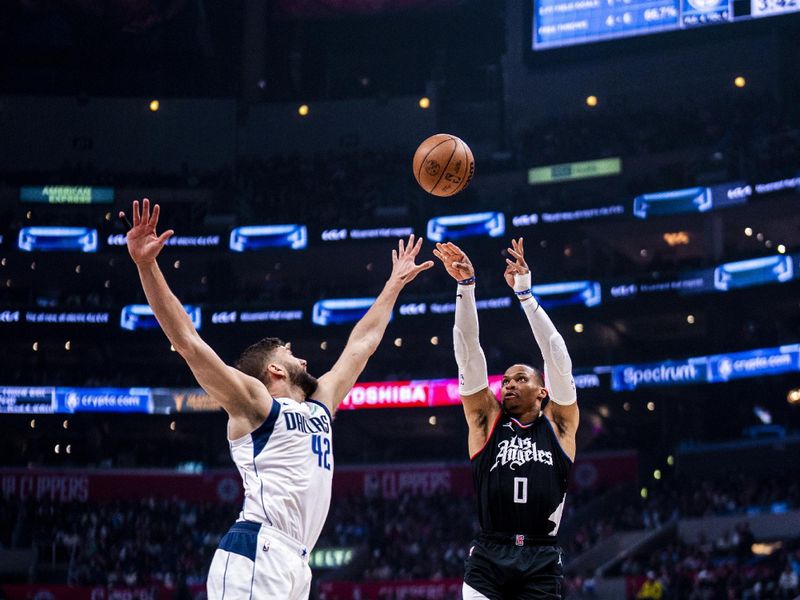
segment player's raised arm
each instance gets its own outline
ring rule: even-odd
[[[170,289],[156,261],[157,257],[167,240],[175,233],[169,229],[159,236],[156,232],[160,211],[159,205],[155,203],[151,214],[149,200],[144,198],[140,214],[139,201],[134,201],[132,213],[133,224],[127,235],[127,246],[131,257],[136,265],[147,300],[162,329],[174,348],[186,361],[198,382],[209,395],[218,400],[232,418],[242,417],[252,426],[258,426],[269,412],[272,402],[271,396],[262,382],[225,364],[215,352],[202,340],[180,302]],[[125,215],[121,211],[120,218],[125,219]]]
[[[422,237],[415,242],[415,237],[412,233],[405,245],[402,239],[398,243],[398,250],[392,250],[393,270],[383,289],[372,306],[352,330],[343,353],[329,372],[319,378],[319,385],[317,391],[317,399],[326,404],[333,414],[353,386],[365,367],[369,358],[376,350],[382,339],[396,301],[402,289],[415,278],[419,273],[432,267],[434,261],[427,261],[419,265],[414,263],[423,243]]]
[[[546,313],[533,296],[531,288],[531,274],[524,257],[524,240],[512,240],[512,247],[507,251],[515,260],[506,259],[505,279],[520,301],[544,360],[545,382],[551,402],[546,405],[544,412],[558,427],[558,435],[564,447],[573,457],[575,453],[575,436],[579,421],[576,390],[572,370],[572,362],[563,338]]]
[[[455,357],[459,370],[459,390],[469,429],[468,443],[470,456],[475,455],[484,445],[494,422],[500,412],[500,406],[489,388],[486,360],[479,341],[479,327],[475,295],[475,271],[468,257],[456,244],[448,243],[437,243],[434,253],[442,262],[447,271],[457,282],[455,320],[453,332]]]

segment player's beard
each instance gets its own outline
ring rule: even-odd
[[[311,398],[316,391],[318,386],[318,382],[317,378],[311,375],[305,370],[294,365],[287,368],[290,383],[300,389],[304,394],[305,398]]]

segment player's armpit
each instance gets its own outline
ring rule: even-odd
[[[201,387],[213,398],[218,401],[232,418],[244,418],[255,427],[262,423],[272,408],[272,398],[263,382],[240,371],[226,364],[199,335],[195,335],[180,350],[181,355],[187,363]]]
[[[556,433],[563,450],[573,461],[576,453],[576,436],[579,424],[580,417],[579,410],[577,403],[573,403],[568,405],[560,405],[553,402],[548,402],[543,412],[548,419],[552,422],[556,429]]]
[[[494,424],[501,410],[500,406],[491,390],[487,387],[475,393],[461,397],[469,432],[468,439],[469,455],[473,456],[483,448]]]

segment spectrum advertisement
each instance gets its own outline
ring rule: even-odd
[[[643,387],[658,387],[707,383],[723,383],[731,380],[764,376],[772,376],[790,372],[800,371],[800,343],[732,353],[689,358],[681,361],[665,361],[654,363],[631,365],[620,365],[611,367],[611,383],[613,391],[630,391]]]

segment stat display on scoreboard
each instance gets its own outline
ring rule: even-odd
[[[532,48],[536,51],[582,44],[599,41],[686,29],[791,13],[800,11],[800,0],[751,0],[749,4],[735,14],[732,0],[533,0]]]

